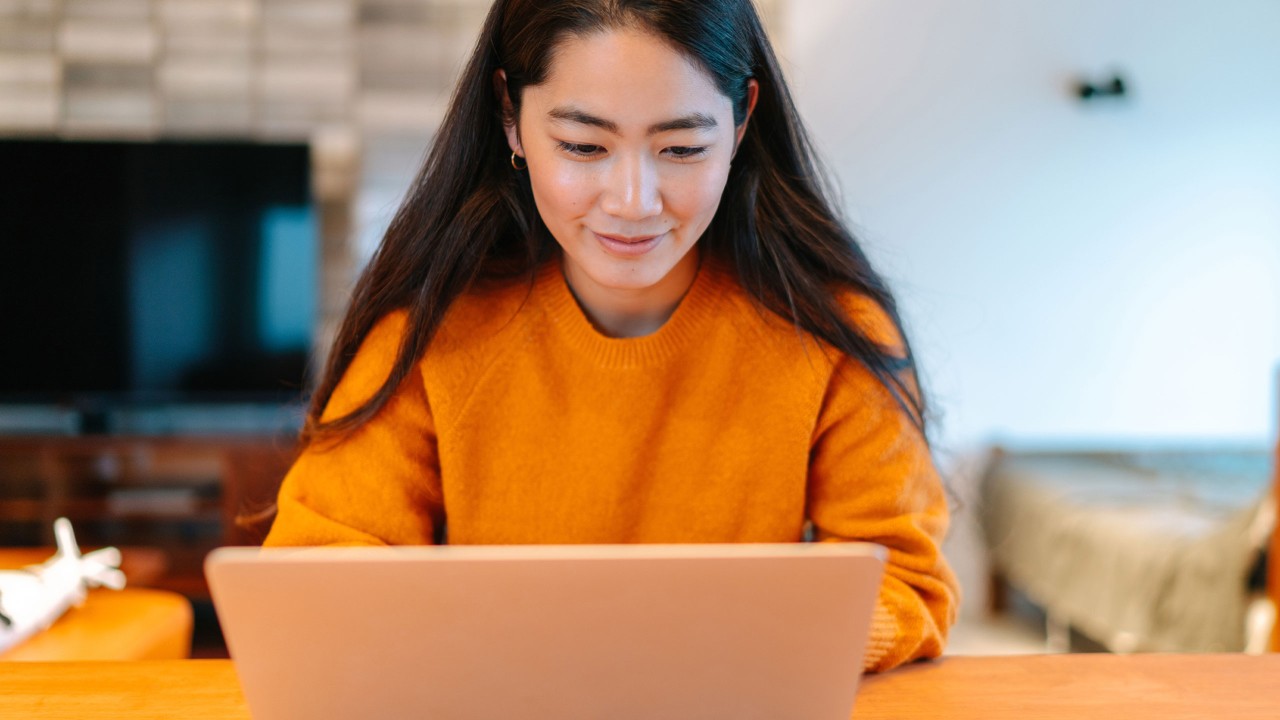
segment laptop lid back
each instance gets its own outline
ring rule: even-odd
[[[208,557],[206,571],[218,615],[248,703],[256,720],[295,718],[553,718],[557,720],[628,718],[732,720],[791,718],[847,720],[851,712],[883,566],[884,549],[872,544],[414,547],[380,548],[219,549]]]

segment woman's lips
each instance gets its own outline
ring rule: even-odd
[[[659,244],[666,233],[656,235],[636,236],[605,235],[593,232],[593,234],[607,252],[618,256],[633,257],[647,253]]]

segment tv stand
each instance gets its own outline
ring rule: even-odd
[[[218,545],[258,545],[270,524],[270,516],[260,517],[272,506],[279,484],[296,455],[296,439],[285,433],[243,435],[0,435],[0,546],[53,546],[52,523],[60,515],[70,518],[81,546],[146,546],[158,548],[166,554],[168,572],[153,584],[198,599],[209,597],[202,570],[204,555]]]

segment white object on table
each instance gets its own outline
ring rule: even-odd
[[[125,586],[125,576],[119,569],[121,555],[119,549],[108,547],[81,556],[69,519],[59,517],[54,524],[57,547],[55,554],[44,563],[17,570],[0,570],[0,653],[49,626],[71,607],[82,605],[90,588],[103,587],[119,590]]]

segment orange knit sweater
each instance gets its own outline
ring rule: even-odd
[[[308,447],[284,480],[268,545],[427,544],[447,520],[447,541],[454,544],[796,542],[810,520],[820,541],[876,541],[891,551],[866,658],[867,669],[879,670],[940,653],[955,612],[958,587],[938,548],[948,523],[944,494],[925,442],[885,389],[863,368],[832,353],[751,302],[726,269],[708,261],[670,319],[656,332],[643,338],[613,339],[596,332],[573,298],[557,262],[540,269],[531,291],[527,283],[471,291],[455,302],[425,356],[380,414],[345,440]],[[325,409],[326,419],[348,411],[372,394],[386,377],[404,328],[404,312],[386,316],[369,334]],[[847,303],[852,319],[881,342],[899,342],[892,325],[872,302],[854,299]]]

